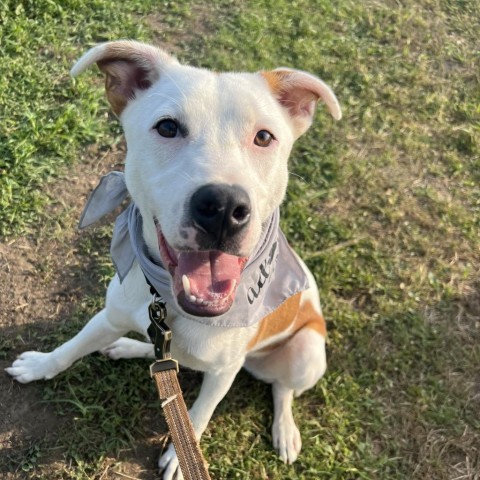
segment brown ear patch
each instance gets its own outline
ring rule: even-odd
[[[326,337],[326,326],[324,318],[314,307],[313,303],[308,299],[301,302],[302,291],[286,300],[279,308],[262,319],[256,334],[250,341],[247,347],[248,350],[252,350],[256,345],[287,330],[292,336],[303,327],[311,328]]]
[[[149,47],[138,46],[136,43],[128,42],[119,42],[108,45],[105,51],[103,58],[96,63],[105,76],[105,85],[107,98],[113,109],[116,115],[120,115],[130,100],[135,98],[135,91],[148,89],[160,76],[156,67],[156,61],[158,57],[155,50]]]
[[[273,95],[282,106],[287,109],[292,120],[297,137],[301,135],[310,126],[319,97],[316,92],[304,86],[298,75],[287,70],[276,70],[272,71],[264,71],[260,73],[266,81]]]
[[[135,91],[147,89],[152,85],[151,74],[148,70],[137,64],[129,60],[119,59],[113,60],[103,60],[98,62],[98,66],[105,75],[105,86],[107,98],[112,107],[116,115],[120,115],[129,101],[135,97]]]
[[[282,84],[286,76],[286,72],[278,71],[262,71],[261,74],[267,82],[271,91],[275,95],[279,95],[283,89]]]
[[[330,112],[335,119],[339,120],[342,115],[340,106],[333,92],[328,85],[318,78],[303,71],[284,68],[271,71],[262,71],[260,74],[266,82],[271,92],[276,99],[288,112],[290,116],[294,133],[296,138],[303,134],[310,126],[312,122],[318,102],[321,99],[325,102]]]

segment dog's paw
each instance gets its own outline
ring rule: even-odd
[[[175,452],[173,444],[170,444],[166,452],[160,457],[158,465],[163,480],[182,480],[184,479],[183,475],[180,470],[177,456]]]
[[[302,443],[300,433],[290,412],[282,415],[274,422],[272,428],[273,446],[277,451],[282,460],[286,463],[291,464],[296,460],[301,449]]]
[[[115,360],[119,359],[140,358],[154,358],[154,352],[153,345],[148,343],[124,337],[122,337],[108,346],[100,350],[101,353]]]
[[[54,360],[51,353],[45,353],[33,351],[29,351],[22,354],[13,362],[12,366],[5,369],[5,371],[13,377],[17,381],[21,383],[28,383],[35,380],[44,379],[51,379],[61,371]]]

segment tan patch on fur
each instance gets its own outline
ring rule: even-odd
[[[114,113],[118,116],[122,113],[128,102],[128,98],[124,95],[117,92],[119,82],[118,78],[110,73],[107,66],[102,66],[99,62],[99,67],[105,74],[105,83],[106,95]]]
[[[271,90],[275,94],[280,94],[283,88],[283,83],[285,79],[287,73],[280,71],[262,71],[261,74],[267,82]]]
[[[135,97],[134,90],[148,88],[152,83],[158,79],[158,73],[155,69],[155,64],[164,54],[153,47],[148,46],[127,41],[122,41],[108,45],[103,56],[97,63],[101,71],[106,74],[105,85],[107,98],[115,114],[119,116],[127,105],[128,101]]]
[[[250,341],[247,347],[248,350],[252,350],[256,345],[266,340],[287,330],[290,330],[290,337],[304,327],[311,328],[326,337],[326,325],[323,317],[314,307],[313,303],[308,299],[301,303],[301,299],[302,293],[300,292],[287,300],[273,312],[265,317],[261,322],[256,334]],[[276,342],[271,346],[264,347],[267,349],[274,348],[288,339]]]

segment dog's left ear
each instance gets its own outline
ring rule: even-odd
[[[271,71],[265,71],[261,72],[274,96],[285,109],[287,109],[291,118],[296,138],[302,135],[311,126],[317,103],[321,99],[325,102],[332,116],[337,120],[341,119],[342,115],[341,109],[337,99],[330,87],[318,78],[308,73],[302,71],[285,68],[281,68]]]
[[[134,41],[121,40],[101,44],[94,47],[85,53],[72,68],[71,75],[76,77],[95,62],[105,75],[105,85],[107,97],[116,115],[119,117],[129,101],[135,98],[136,92],[148,89],[160,76],[162,71],[167,64],[178,63],[176,59],[157,47]]]

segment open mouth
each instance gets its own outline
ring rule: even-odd
[[[241,257],[225,253],[217,250],[203,251],[178,251],[169,245],[157,223],[157,231],[160,253],[165,266],[173,278],[173,289],[179,305],[185,312],[193,315],[209,317],[221,315],[229,310],[233,303],[242,271],[248,261],[248,257]]]

